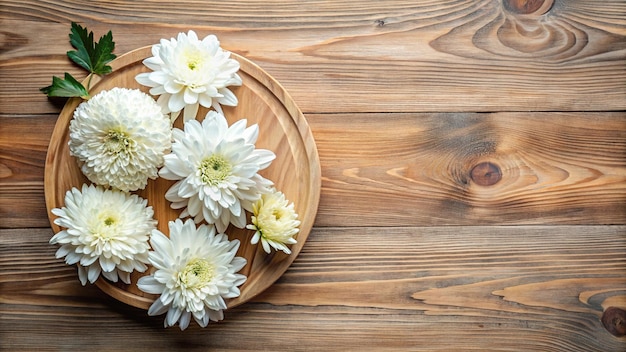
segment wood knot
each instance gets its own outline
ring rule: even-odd
[[[501,180],[502,176],[501,170],[496,164],[489,162],[483,162],[474,166],[470,172],[470,176],[473,182],[481,186],[491,186],[495,184]]]
[[[548,12],[552,6],[554,1],[552,0],[503,0],[503,5],[506,10],[511,13],[521,15],[542,15]]]
[[[7,166],[4,164],[0,164],[0,178],[7,178],[12,176],[13,174],[12,170]]]
[[[621,337],[626,335],[626,311],[622,309],[615,307],[610,307],[604,311],[601,320],[603,325],[608,332],[617,337]]]

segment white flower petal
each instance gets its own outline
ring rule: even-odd
[[[101,270],[100,266],[96,265],[92,265],[88,267],[87,268],[87,277],[90,283],[94,283],[97,279],[99,276],[101,272]]]
[[[153,316],[160,315],[164,313],[168,310],[168,306],[163,305],[163,304],[160,299],[156,299],[153,303],[149,308],[148,313],[149,316]]]
[[[188,203],[187,208],[188,206],[188,211],[191,213],[197,214],[198,213],[201,211],[202,203],[198,197],[190,197]]]
[[[140,290],[150,294],[160,294],[163,290],[164,286],[156,280],[155,280],[153,276],[144,276],[138,279],[137,285]]]
[[[189,88],[185,88],[184,90],[183,99],[186,105],[194,105],[198,103],[198,93],[194,91],[195,90]]]
[[[180,92],[179,92],[175,94],[171,94],[168,104],[168,107],[170,111],[181,111],[185,106],[184,97],[183,99],[184,94]]]
[[[267,168],[276,157],[276,156],[272,151],[263,149],[257,149],[255,152],[255,159],[259,165],[259,169],[263,169]]]
[[[251,240],[251,244],[256,245],[259,241],[261,237],[261,233],[258,231],[256,231]],[[256,227],[252,228],[249,229],[256,229]]]
[[[183,183],[183,182],[178,181],[180,182],[177,182],[171,187],[166,191],[165,196],[166,199],[172,202],[174,202],[182,200],[178,195],[180,187]],[[165,174],[161,174],[161,177],[168,179]]]
[[[186,122],[190,120],[195,119],[199,108],[199,104],[200,103],[197,102],[193,103],[186,103],[188,104],[184,109],[183,121]]]
[[[150,73],[139,73],[135,78],[136,81],[140,84],[150,87],[155,87],[156,85],[156,83],[151,80],[150,77]]]
[[[178,38],[179,43],[181,41],[187,40],[191,42],[197,42],[198,40],[197,34],[193,30],[189,30],[186,39],[184,33],[179,33]]]
[[[172,309],[170,308],[167,312],[166,318],[166,322],[167,326],[172,326],[179,320],[182,313],[182,311],[180,308],[176,308]],[[181,325],[181,330],[183,329]]]
[[[238,104],[238,100],[234,93],[233,94],[231,90],[224,88],[219,90],[219,93],[224,96],[222,98],[221,96],[218,100],[220,104],[230,106],[237,106]]]
[[[125,271],[117,270],[117,274],[118,274],[120,280],[126,284],[130,284],[131,283],[130,278],[130,272]]]
[[[150,94],[154,95],[158,95],[167,94],[163,86],[157,86],[155,87],[150,89],[149,92]],[[158,104],[161,106],[162,108],[162,104]],[[167,110],[166,112],[163,113],[167,113]],[[158,100],[157,103],[159,103]]]
[[[148,73],[147,78],[146,76],[142,76],[142,80],[148,80],[153,84],[152,87],[157,87],[161,86],[164,91],[167,91],[164,86],[164,84],[170,80],[170,75],[162,71],[153,71],[155,72]],[[176,91],[180,90],[180,85],[177,90]]]
[[[202,327],[206,327],[208,324],[210,319],[210,315],[208,314],[203,314],[198,317],[197,318],[195,313],[194,316],[194,317],[197,323]]]
[[[116,263],[112,260],[103,255],[99,257],[99,262],[101,269],[105,272],[110,272],[114,270],[116,266]],[[109,254],[110,256],[110,253],[106,253]]]
[[[158,253],[170,253],[172,250],[171,243],[168,239],[163,233],[156,229],[151,231],[150,240],[150,244],[153,250],[150,255]],[[166,263],[162,263],[164,264],[156,263],[157,268],[166,268]]]
[[[185,86],[181,84],[174,81],[168,80],[163,86],[164,90],[168,93],[174,95],[180,95],[181,99],[184,94]],[[183,103],[183,108],[184,106],[184,101]],[[171,107],[171,103],[170,101],[170,105]]]
[[[117,282],[118,280],[117,270],[116,272],[115,270],[110,272],[102,271],[101,270],[101,274],[108,280],[112,282]]]
[[[213,98],[211,94],[199,94],[198,99],[199,104],[205,107],[211,107],[213,104]]]
[[[262,241],[262,246],[265,252],[269,254],[270,253],[270,249],[268,241]]]
[[[179,320],[179,326],[181,331],[186,329],[189,325],[191,318],[191,314],[190,312],[186,312],[182,314]]]
[[[152,53],[154,56],[143,60],[143,64],[149,68],[153,70],[158,70],[161,66],[163,63],[158,57],[159,54],[158,45],[154,45],[152,49]]]
[[[79,279],[82,285],[85,286],[88,280],[87,277],[87,272],[86,268],[82,266],[78,266],[78,273]]]

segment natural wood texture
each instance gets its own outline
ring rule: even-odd
[[[305,242],[313,225],[320,196],[321,178],[318,153],[309,127],[301,112],[281,86],[257,66],[234,53],[231,57],[237,60],[241,67],[239,73],[243,81],[243,85],[232,89],[240,103],[235,107],[224,107],[224,113],[230,124],[246,118],[248,126],[257,124],[260,132],[255,147],[273,151],[276,157],[270,166],[260,172],[264,177],[272,181],[277,189],[284,193],[287,199],[293,203],[300,223],[296,244],[290,246],[291,254],[275,253],[269,256],[255,245],[249,244],[254,231],[237,229],[231,226],[226,232],[231,239],[239,239],[241,244],[237,255],[247,260],[247,265],[242,270],[248,278],[241,288],[241,295],[226,302],[231,307],[241,304],[263,291],[279,278],[297,256]],[[65,206],[64,199],[67,191],[91,183],[81,172],[80,168],[70,153],[68,144],[70,136],[69,127],[75,110],[83,100],[78,98],[69,100],[61,112],[52,134],[46,160],[44,184],[46,203],[52,228],[56,232],[61,230],[53,221],[56,217],[49,211]],[[91,81],[90,95],[95,95],[102,91],[117,87],[148,90],[137,83],[135,77],[138,73],[150,71],[141,61],[152,56],[150,46],[129,52],[110,63],[114,72],[101,79],[94,77]],[[171,208],[164,195],[175,182],[158,178],[136,193],[145,199],[152,208],[160,231],[169,235],[168,222],[177,218],[181,210]],[[125,303],[147,310],[155,299],[154,295],[146,294],[136,287],[136,282],[143,274],[132,275],[130,286],[120,282],[115,284],[102,278],[96,283],[102,290]],[[198,119],[202,120],[207,111],[203,109],[198,112]],[[181,116],[175,125],[182,129]]]
[[[317,142],[323,168],[323,191],[317,222],[318,226],[444,225],[577,223],[582,224],[623,224],[626,219],[626,116],[621,113],[505,113],[483,114],[416,114],[308,115]],[[471,178],[474,168],[483,163],[492,163],[501,169],[501,179],[489,187]]]
[[[50,227],[43,197],[43,178],[46,153],[52,132],[57,116],[49,115],[0,115],[0,227]]]
[[[82,22],[99,33],[112,29],[117,39],[118,54],[157,42],[162,37],[169,37],[193,27],[201,34],[216,33],[226,48],[252,59],[284,85],[304,112],[359,112],[544,110],[559,111],[626,110],[626,4],[622,0],[602,1],[557,1],[546,14],[521,15],[507,9],[497,0],[440,2],[348,1],[303,2],[297,1],[228,3],[181,1],[165,8],[162,1],[122,2],[100,0],[93,10],[80,10],[72,1],[4,0],[4,20],[0,26],[5,35],[2,67],[12,67],[0,73],[0,80],[17,82],[23,88],[19,91],[5,85],[0,87],[0,98],[6,113],[30,113],[51,112],[55,110],[36,89],[49,83],[51,73],[59,75],[73,68],[63,54],[68,50],[67,35],[70,20]]]
[[[150,318],[145,313],[109,299],[93,287],[81,287],[74,270],[53,258],[55,247],[46,243],[53,233],[48,229],[0,230],[0,289],[0,345],[12,351],[54,351],[60,348],[112,350],[123,344],[125,350],[140,351],[169,350],[181,347],[191,351],[221,350],[358,351],[397,351],[406,347],[412,351],[461,351],[474,350],[505,351],[624,351],[626,340],[609,335],[599,319],[609,307],[626,307],[626,226],[532,226],[510,227],[487,227],[371,228],[333,228],[315,229],[294,264],[276,284],[252,301],[226,312],[226,319],[205,329],[192,326],[185,332],[162,328],[162,317]],[[19,337],[26,331],[32,338],[28,342]]]
[[[625,351],[624,320],[626,305],[626,4],[623,0],[294,1],[143,1],[0,0],[0,173],[0,258],[0,351],[122,350],[127,351],[217,350],[232,351]],[[54,258],[56,247],[47,243],[52,235],[44,201],[44,170],[46,151],[64,101],[46,99],[38,90],[67,70],[81,79],[85,75],[67,60],[69,21],[80,21],[99,36],[112,29],[118,55],[194,28],[199,35],[216,34],[224,47],[253,61],[281,83],[303,111],[317,145],[322,173],[321,197],[313,228],[297,258],[276,283],[252,300],[226,311],[226,319],[203,330],[192,323],[187,331],[163,328],[163,316],[149,318],[144,311],[117,301],[93,285],[81,287],[75,269]]]

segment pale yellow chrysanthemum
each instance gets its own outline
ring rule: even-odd
[[[300,222],[297,218],[293,203],[289,204],[283,193],[274,189],[272,193],[263,194],[259,200],[253,204],[253,214],[251,218],[252,224],[245,226],[249,229],[256,231],[251,241],[252,244],[256,244],[261,241],[263,248],[266,253],[270,253],[270,246],[276,250],[280,250],[289,255],[291,252],[287,245],[298,243],[294,237],[299,231]]]

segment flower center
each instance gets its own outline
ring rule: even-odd
[[[95,221],[91,227],[92,237],[89,243],[93,251],[99,255],[104,252],[108,252],[111,250],[110,243],[116,240],[118,233],[117,224],[119,223],[119,219],[115,215],[109,214],[101,214],[94,218]]]
[[[115,219],[110,216],[108,217],[104,220],[104,224],[107,226],[110,226],[115,223]]]
[[[189,49],[184,53],[183,57],[186,64],[187,68],[193,71],[201,69],[201,67],[204,61],[204,56],[203,58],[202,53],[197,50]]]
[[[212,280],[215,271],[213,265],[204,259],[195,259],[189,262],[188,262],[183,271],[179,272],[178,277],[178,285],[188,288],[199,288],[204,286]]]
[[[114,237],[116,232],[114,226],[119,221],[114,215],[108,214],[102,214],[96,217],[98,219],[94,225],[94,236],[98,239],[105,242],[109,240]]]
[[[209,157],[204,159],[200,164],[198,171],[200,177],[203,183],[212,185],[216,185],[223,181],[231,175],[232,166],[228,160],[223,157],[219,155],[214,154]]]
[[[197,60],[189,60],[187,64],[189,69],[191,70],[195,70],[198,64]]]
[[[272,213],[272,214],[277,221],[280,220],[283,215],[283,211],[280,210],[282,209],[274,209]]]
[[[107,151],[111,153],[118,154],[122,152],[128,152],[131,147],[133,141],[129,137],[125,132],[117,130],[110,130],[105,138],[105,146]]]

